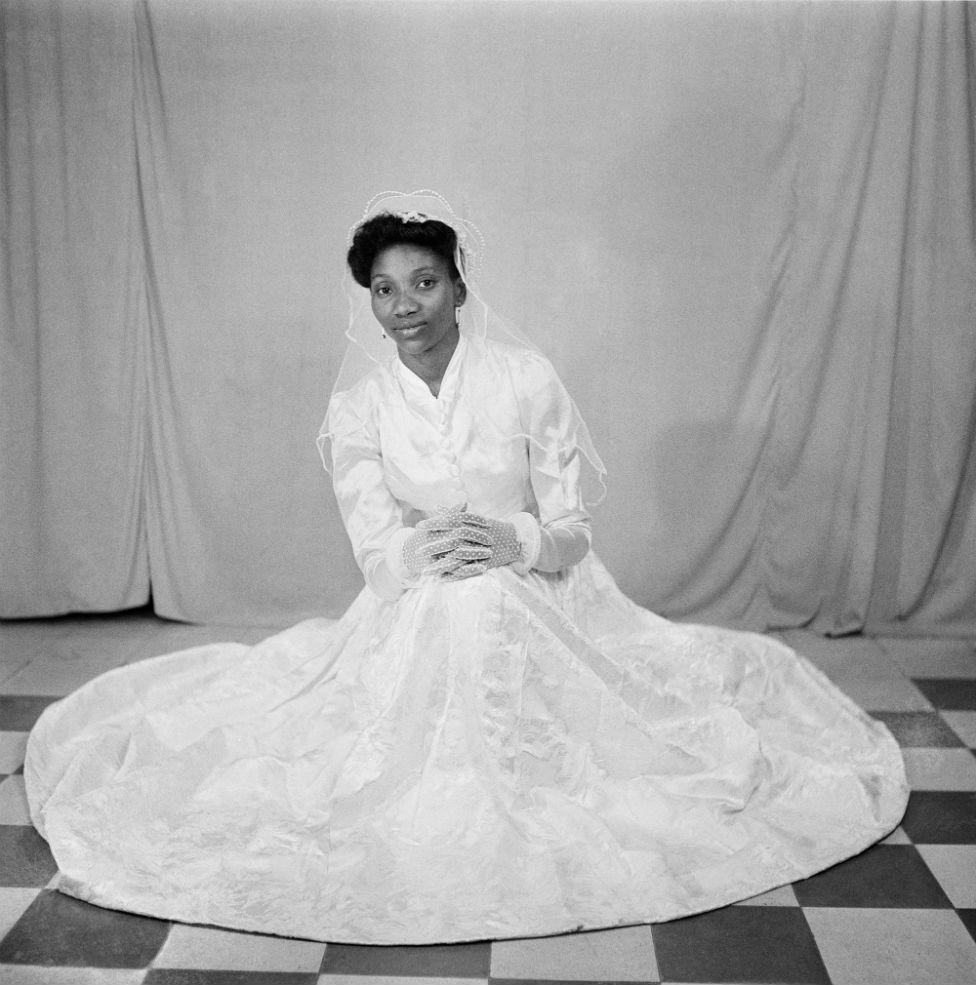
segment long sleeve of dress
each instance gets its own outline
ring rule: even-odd
[[[404,525],[402,506],[390,492],[384,474],[378,437],[366,403],[360,406],[346,398],[334,400],[331,408],[333,484],[342,517],[356,559],[367,585],[381,598],[396,599],[413,581],[403,567],[396,563],[403,541],[412,531]]]
[[[581,462],[574,429],[574,415],[570,398],[551,364],[541,355],[533,355],[520,366],[517,383],[524,426],[528,436],[530,479],[539,514],[537,539],[532,533],[525,519],[513,518],[523,544],[525,571],[532,568],[545,572],[555,572],[580,562],[590,549],[591,537],[590,517],[584,506],[580,484]]]

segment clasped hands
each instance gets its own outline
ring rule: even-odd
[[[447,580],[458,580],[482,574],[491,568],[504,566],[522,559],[521,545],[514,524],[484,517],[466,511],[466,504],[438,508],[435,514],[417,524],[415,531],[404,544],[403,559],[407,568],[415,575],[438,575]]]

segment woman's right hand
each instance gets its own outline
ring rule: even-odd
[[[466,508],[465,504],[448,508],[439,508],[435,515],[418,523],[414,533],[406,541],[403,548],[403,562],[414,576],[427,575],[440,575],[452,572],[464,562],[452,556],[452,552],[464,542],[461,534],[459,521]]]
[[[416,532],[408,540],[404,550],[404,561],[415,576],[437,574],[449,580],[458,580],[484,574],[488,569],[512,564],[522,559],[522,547],[515,526],[510,522],[500,521],[467,512],[466,503],[451,507],[439,507],[433,515],[417,524]]]

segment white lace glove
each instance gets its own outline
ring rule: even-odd
[[[414,532],[405,542],[402,551],[402,559],[405,566],[413,576],[443,574],[451,572],[464,562],[452,556],[452,552],[462,544],[460,532],[460,518],[466,509],[463,505],[439,508],[436,515],[418,523]]]
[[[483,574],[489,569],[513,564],[522,560],[522,546],[514,523],[487,518],[472,513],[462,512],[456,520],[460,523],[453,532],[460,537],[461,543],[451,551],[450,556],[460,564],[452,570],[444,571],[444,577],[452,581]]]

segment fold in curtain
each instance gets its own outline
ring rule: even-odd
[[[973,443],[976,402],[976,248],[974,241],[974,81],[970,12],[965,5],[922,4],[859,10],[848,4],[812,14],[796,148],[795,202],[781,289],[768,329],[780,345],[775,413],[763,469],[769,480],[763,582],[769,589],[764,618],[791,625],[811,622],[836,632],[878,627],[891,633],[907,622],[918,632],[976,629],[976,500],[973,495]]]
[[[964,4],[458,5],[9,1],[0,7],[3,54],[2,187],[0,616],[122,609],[152,599],[160,615],[193,621],[275,623],[341,611],[361,584],[312,444],[341,355],[344,303],[337,289],[347,229],[368,197],[385,188],[437,187],[479,221],[490,244],[486,296],[538,338],[572,390],[611,469],[610,497],[595,513],[596,548],[630,596],[667,616],[760,628],[808,625],[826,632],[976,633],[976,506],[972,436],[976,422],[976,296],[973,7]]]
[[[128,5],[45,2],[0,3],[0,114],[0,331],[0,616],[27,616],[125,608],[145,603],[150,593],[144,507],[147,424],[145,397],[147,318],[133,119],[133,17]]]

